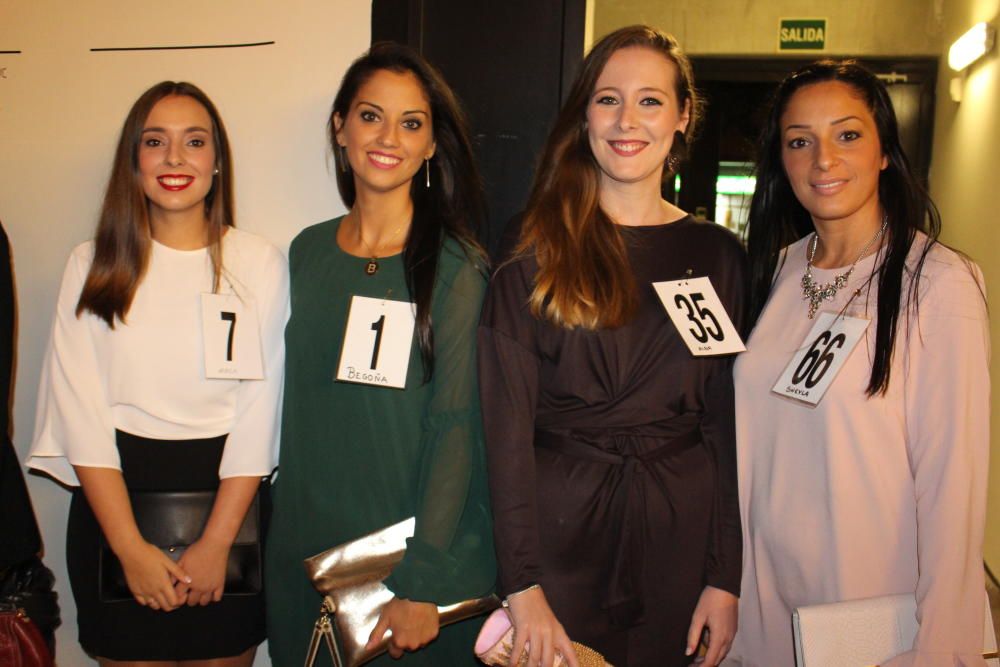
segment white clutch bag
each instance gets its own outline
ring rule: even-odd
[[[919,627],[916,617],[916,604],[913,594],[902,594],[796,608],[793,614],[793,628],[796,662],[796,667],[875,667],[895,656],[911,649]],[[997,658],[997,643],[987,598],[984,628],[984,654],[990,667],[1000,667],[1000,662]]]

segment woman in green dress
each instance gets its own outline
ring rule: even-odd
[[[347,215],[305,229],[290,245],[292,315],[286,330],[287,364],[279,473],[273,490],[274,512],[267,553],[267,591],[270,653],[275,666],[300,667],[322,601],[304,575],[301,559],[415,515],[416,535],[408,541],[405,557],[385,583],[396,597],[385,607],[375,633],[393,630],[389,653],[407,665],[474,665],[472,649],[480,621],[473,620],[439,629],[436,606],[489,594],[495,582],[495,564],[476,379],[475,335],[485,284],[485,260],[469,229],[483,219],[482,192],[460,107],[444,80],[421,57],[403,46],[379,44],[349,67],[334,102],[329,126],[341,197],[350,210]],[[395,664],[387,655],[370,664]]]

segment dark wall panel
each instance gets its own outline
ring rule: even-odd
[[[569,85],[582,58],[584,0],[505,0],[501,3],[464,0],[374,0],[372,40],[387,39],[404,42],[417,49],[439,68],[461,99],[469,115],[472,134],[486,187],[490,221],[487,243],[494,248],[505,223],[525,206],[537,158],[557,113],[565,86]]]

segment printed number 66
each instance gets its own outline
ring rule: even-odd
[[[834,359],[833,347],[842,348],[846,340],[846,335],[842,333],[832,336],[831,332],[828,330],[821,333],[814,341],[793,374],[792,383],[798,385],[804,380],[806,388],[812,388],[819,382],[828,370]],[[825,348],[821,352],[819,348],[825,344]]]

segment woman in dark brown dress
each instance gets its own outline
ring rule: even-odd
[[[695,125],[698,107],[689,64],[672,38],[646,26],[633,26],[608,35],[589,54],[547,144],[513,255],[496,272],[487,295],[479,331],[480,384],[488,451],[501,591],[507,595],[515,630],[512,666],[527,643],[531,665],[576,664],[568,637],[599,650],[616,667],[688,665],[701,638],[708,645],[703,664],[716,665],[725,654],[735,631],[741,560],[741,537],[736,484],[731,357],[693,357],[658,299],[652,283],[707,276],[737,329],[742,323],[745,258],[737,239],[720,226],[697,221],[660,197],[662,178],[673,173]]]

